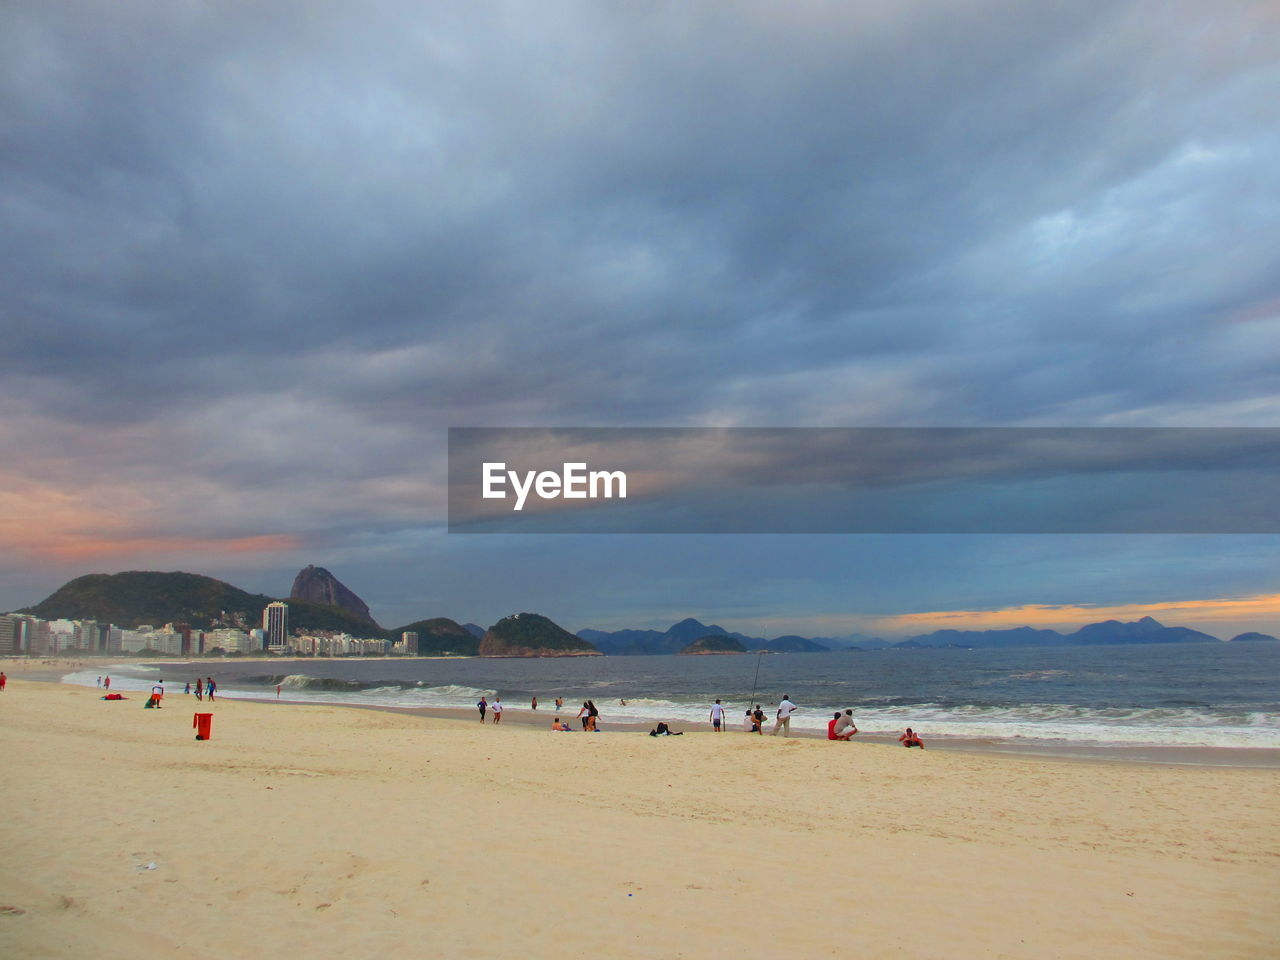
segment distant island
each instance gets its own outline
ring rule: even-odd
[[[708,634],[694,641],[679,651],[677,655],[701,655],[742,654],[746,653],[746,648],[737,640],[731,637],[720,634]]]

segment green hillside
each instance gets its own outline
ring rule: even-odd
[[[447,618],[439,617],[417,621],[388,632],[392,638],[398,640],[403,632],[408,631],[417,632],[419,639],[419,653],[426,655],[458,655],[473,656],[477,654],[480,640],[456,622]]]
[[[275,598],[247,592],[212,577],[182,572],[133,571],[115,574],[89,574],[70,581],[41,602],[23,611],[45,619],[92,619],[132,629],[144,623],[156,626],[179,621],[201,630],[219,622],[233,622],[236,614],[249,628],[261,625],[263,608]],[[342,608],[289,600],[289,629],[345,631],[360,637],[383,638],[386,632]]]
[[[242,612],[248,622],[260,624],[263,609],[273,598],[247,592],[214,578],[182,572],[154,572],[132,571],[115,574],[89,574],[69,581],[44,600],[24,611],[45,619],[93,619],[129,628],[143,624],[160,625],[170,622],[184,622],[200,628],[224,613]]]
[[[529,613],[519,613],[507,617],[490,627],[480,643],[479,652],[480,656],[551,656],[600,655],[599,651],[588,642],[565,630],[545,616]]]

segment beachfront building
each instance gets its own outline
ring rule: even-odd
[[[123,652],[123,637],[124,633],[123,629],[113,625],[106,625],[105,629],[102,633],[101,649],[105,652],[115,654]]]
[[[24,651],[25,623],[25,618],[15,615],[0,615],[0,657],[16,655]]]
[[[419,651],[419,638],[417,633],[413,631],[404,631],[401,635],[401,639],[393,645],[391,653],[412,656],[418,655]]]
[[[262,628],[266,639],[266,649],[276,652],[283,652],[287,644],[288,633],[287,629],[288,613],[288,605],[281,601],[274,601],[266,606],[263,612]]]
[[[330,635],[304,635],[290,638],[288,647],[293,653],[303,656],[357,656],[384,655],[390,652],[397,652],[390,642],[382,639],[366,639],[356,638],[344,632]]]
[[[246,654],[252,652],[252,642],[249,634],[245,631],[233,627],[231,628],[221,628],[206,632],[205,637],[205,649],[207,653],[219,648],[228,653],[237,653]]]
[[[57,619],[50,621],[38,621],[46,626],[42,653],[52,655],[74,649],[92,651],[97,649],[99,634],[97,620],[87,620]]]

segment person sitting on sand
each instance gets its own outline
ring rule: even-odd
[[[555,717],[551,725],[551,729],[554,731],[572,732],[572,728],[568,725],[562,722],[560,717]]]
[[[900,735],[899,740],[906,748],[917,747],[924,749],[924,745],[918,735],[908,726],[904,734]]]
[[[848,741],[859,732],[852,718],[852,709],[846,709],[843,714],[838,714],[834,726],[834,739]]]

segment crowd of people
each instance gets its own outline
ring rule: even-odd
[[[834,712],[827,724],[827,740],[849,742],[859,731],[854,721],[852,708]],[[785,693],[776,706],[771,735],[789,737],[791,716],[801,709]],[[576,716],[583,732],[600,732],[600,712],[593,700],[585,700]],[[481,723],[489,719],[495,724],[500,723],[504,710],[501,697],[495,696],[492,701],[482,695],[476,705]],[[768,718],[760,703],[744,712],[743,731],[762,735]],[[185,685],[184,694],[194,693],[198,701],[215,699],[217,684],[211,676]],[[727,709],[718,697],[711,706],[708,718],[714,733],[727,731],[729,725]],[[555,701],[556,713],[549,729],[559,732],[571,732],[574,728],[558,714],[564,707],[563,697],[556,696]],[[909,726],[897,739],[904,747],[925,749],[922,738]],[[154,684],[147,706],[160,709],[164,696],[164,689],[162,680]],[[679,735],[664,721],[651,732],[651,736]],[[109,693],[111,680],[109,676],[98,678],[98,686]],[[536,696],[531,699],[530,709],[537,710],[538,703]],[[619,705],[626,706],[626,700],[619,700]],[[0,678],[0,691],[4,682]]]
[[[193,689],[192,682],[185,682],[183,695],[195,694],[197,701],[215,701],[217,685],[212,676],[205,678],[196,678]],[[166,693],[163,679],[159,679],[152,687],[144,707],[151,709],[162,709],[162,704]],[[111,694],[111,676],[106,675],[97,677],[97,687],[103,690],[105,694],[102,699],[120,700],[125,698],[119,694]],[[277,687],[277,697],[279,694],[279,687]]]
[[[827,724],[827,740],[849,742],[859,731],[853,717],[853,709],[834,712]],[[800,709],[785,693],[775,708],[771,735],[789,737],[791,717]],[[600,732],[600,712],[593,700],[585,700],[575,718],[584,732]],[[743,731],[763,735],[768,718],[761,703],[744,711]],[[720,733],[729,729],[727,706],[718,697],[710,707],[708,718],[713,732]],[[477,705],[481,723],[489,716],[495,724],[500,722],[503,709],[501,698],[496,696],[492,702],[482,695]],[[562,697],[555,697],[556,712],[549,729],[558,732],[571,732],[576,728],[559,714],[565,702]],[[921,738],[910,727],[897,738],[903,746],[925,748]],[[651,736],[680,735],[666,722],[661,722],[650,732]],[[538,702],[536,696],[531,699],[531,709],[536,711]],[[624,698],[618,704],[627,706]]]

